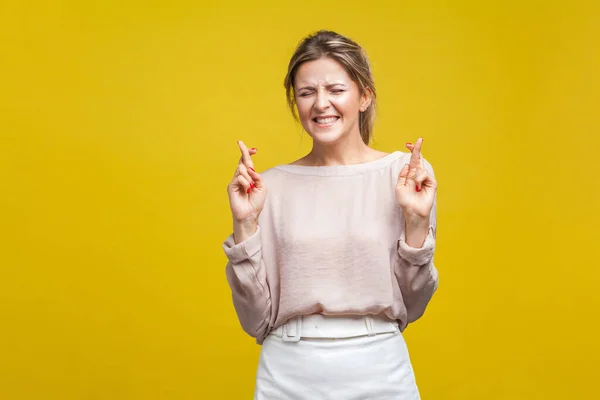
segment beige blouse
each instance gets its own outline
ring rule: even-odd
[[[423,314],[438,285],[438,274],[433,262],[436,232],[436,202],[431,213],[429,234],[421,248],[410,248],[404,240],[405,221],[395,196],[395,186],[402,166],[410,161],[410,153],[397,151],[375,161],[355,165],[313,167],[293,165],[281,165],[260,173],[268,189],[267,201],[258,221],[258,231],[248,239],[236,245],[231,234],[222,245],[228,259],[226,273],[236,311],[243,329],[261,344],[270,331],[295,316],[318,313],[330,315],[362,315],[382,313],[398,321],[401,331]],[[433,176],[432,166],[425,160],[425,168]]]

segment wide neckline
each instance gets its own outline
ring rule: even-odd
[[[281,170],[286,172],[303,175],[324,176],[343,176],[360,174],[376,170],[386,166],[400,158],[404,154],[409,154],[399,151],[395,151],[378,159],[364,163],[344,165],[324,166],[308,166],[285,164],[276,166],[275,169]]]

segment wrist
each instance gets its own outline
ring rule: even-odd
[[[405,241],[408,246],[415,248],[421,248],[429,232],[430,218],[428,217],[423,217],[412,215],[405,215]]]
[[[419,214],[409,213],[403,213],[404,218],[407,226],[414,227],[416,228],[425,226],[429,227],[430,221],[430,217],[429,215],[425,216],[417,215]]]
[[[255,219],[248,219],[250,220],[238,221],[234,221],[233,227],[234,235],[234,240],[236,244],[237,244],[246,240],[256,233],[258,226],[258,221]]]

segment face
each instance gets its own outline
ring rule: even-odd
[[[304,63],[297,70],[294,82],[295,94],[295,99],[300,120],[304,128],[314,140],[323,143],[332,143],[340,139],[354,135],[360,137],[359,126],[359,112],[366,110],[370,102],[368,94],[361,95],[358,85],[351,79],[342,65],[331,58],[322,58]]]

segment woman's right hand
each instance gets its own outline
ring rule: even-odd
[[[228,186],[228,195],[234,223],[234,238],[236,243],[243,241],[254,234],[258,225],[258,218],[264,206],[267,194],[267,190],[259,174],[255,172],[252,160],[250,155],[256,153],[256,149],[249,150],[241,140],[237,142],[241,152],[241,157],[232,181]]]

